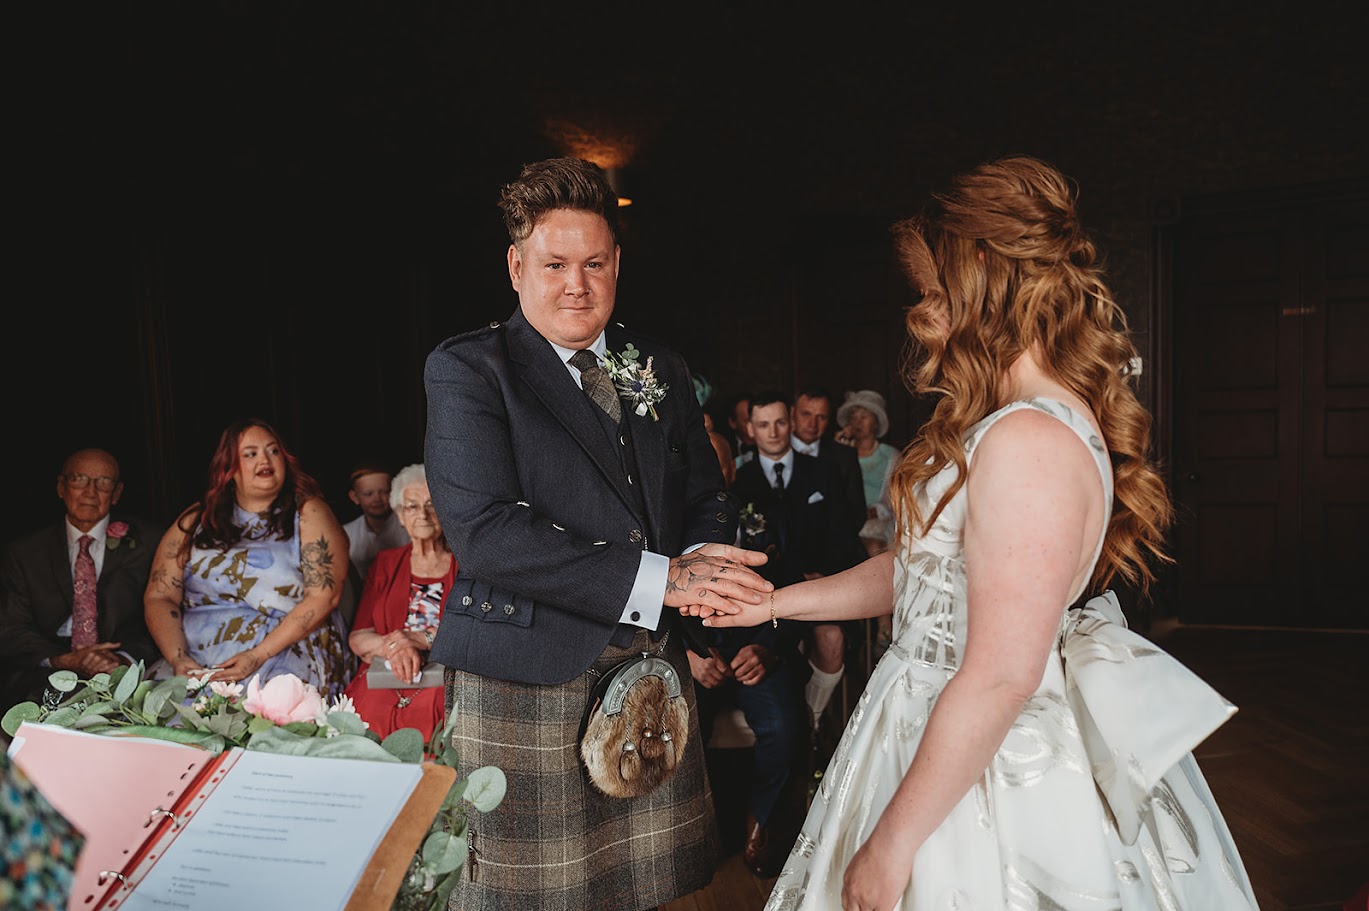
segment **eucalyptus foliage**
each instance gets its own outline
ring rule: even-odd
[[[426,744],[420,731],[412,728],[397,729],[382,741],[347,705],[326,710],[326,723],[303,721],[282,725],[244,710],[240,700],[220,696],[201,700],[199,709],[186,697],[201,689],[201,684],[181,675],[160,681],[144,679],[145,666],[140,662],[83,680],[69,670],[50,674],[50,696],[42,705],[32,702],[17,703],[4,714],[0,727],[12,737],[23,722],[55,725],[94,734],[150,737],[190,745],[217,753],[234,746],[252,750],[319,757],[419,763],[425,760],[456,769],[458,756],[451,744],[453,714]],[[408,869],[392,907],[393,911],[442,911],[467,858],[467,809],[490,812],[502,801],[507,787],[503,771],[488,765],[456,780],[446,795]]]

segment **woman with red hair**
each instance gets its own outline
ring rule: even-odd
[[[164,658],[150,669],[154,676],[202,674],[212,670],[212,680],[232,682],[292,673],[328,697],[339,695],[355,669],[355,659],[346,644],[345,624],[337,609],[348,566],[348,540],[315,480],[303,471],[269,423],[247,418],[230,425],[222,433],[210,463],[209,484],[203,499],[185,510],[162,537],[144,597],[146,623]]]
[[[897,225],[898,252],[922,299],[906,313],[916,358],[908,363],[909,388],[940,400],[891,475],[896,545],[843,573],[778,589],[767,604],[708,619],[710,626],[796,620],[856,620],[893,614],[892,641],[868,680],[767,905],[768,911],[943,911],[947,909],[1255,909],[1255,899],[1234,843],[1190,751],[1235,709],[1153,644],[1129,631],[1109,584],[1118,579],[1147,588],[1173,514],[1162,477],[1148,456],[1150,418],[1132,390],[1127,364],[1136,355],[1091,243],[1079,225],[1073,185],[1051,165],[1016,156],[983,165],[956,179],[923,216]]]

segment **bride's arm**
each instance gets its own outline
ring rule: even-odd
[[[776,618],[815,621],[833,621],[862,619],[886,615],[892,612],[893,586],[893,554],[886,551],[840,573],[786,586],[776,590],[760,604],[733,603],[738,609],[733,613],[713,615],[704,620],[704,625],[712,627],[753,626],[772,620],[771,604]]]
[[[968,624],[963,663],[936,701],[911,765],[868,839],[847,868],[843,894],[861,907],[888,907],[907,887],[916,851],[983,775],[1027,700],[1039,686],[1066,605],[1081,571],[1087,572],[1104,516],[1101,483],[1091,456],[1069,428],[1050,417],[1025,410],[1001,419],[985,436],[976,450],[968,480],[964,554],[967,568]]]

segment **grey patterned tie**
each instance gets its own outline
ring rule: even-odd
[[[592,351],[583,349],[578,351],[570,358],[569,364],[579,370],[584,393],[617,424],[621,419],[621,407],[617,392],[609,375],[599,364],[598,359]]]

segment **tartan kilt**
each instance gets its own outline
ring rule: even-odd
[[[592,785],[579,754],[578,734],[584,711],[597,678],[585,673],[562,685],[542,686],[505,681],[446,669],[447,712],[456,711],[453,737],[461,776],[487,764],[501,768],[509,784],[503,801],[488,814],[469,809],[467,836],[476,852],[473,866],[469,857],[448,903],[448,911],[633,911],[660,905],[702,888],[711,881],[719,859],[719,836],[700,734],[692,678],[683,644],[677,636],[670,636],[663,655],[678,672],[689,708],[689,737],[683,759],[672,776],[651,794],[635,799],[607,798]],[[600,672],[653,647],[643,630],[628,649],[609,646],[592,667]]]

